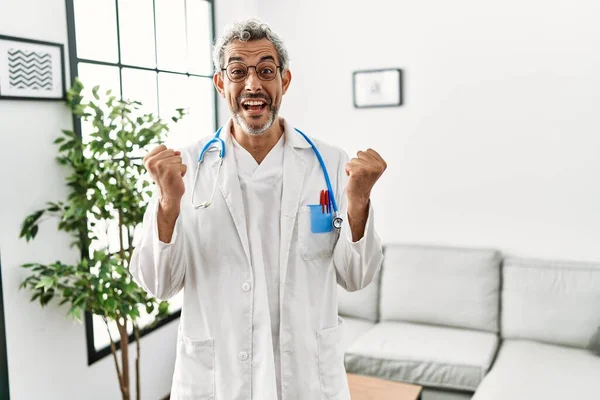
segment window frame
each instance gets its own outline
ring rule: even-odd
[[[8,367],[8,359],[6,339],[6,335],[4,311],[2,280],[2,270],[1,259],[0,261],[0,398],[8,400],[10,399]]]
[[[79,58],[77,54],[76,32],[75,23],[74,0],[65,0],[66,6],[69,63],[71,84],[74,77],[78,76],[78,66],[79,62],[90,64],[118,67],[120,72],[123,68],[150,71],[157,73],[169,73],[197,77],[212,78],[212,75],[192,74],[188,72],[178,72],[157,68],[151,68],[125,64],[121,63],[121,44],[119,22],[119,0],[115,0],[115,14],[116,20],[118,61],[115,63]],[[91,313],[86,312],[85,316],[86,344],[87,350],[88,366],[111,354],[110,344],[97,351],[94,344],[93,317]],[[140,330],[140,338],[179,318],[182,310],[178,310],[156,324],[150,328],[146,327]],[[201,0],[211,3],[211,12],[212,40],[214,41],[216,33],[215,20],[215,0]],[[82,137],[81,120],[73,115],[73,130],[80,138]],[[214,90],[214,126],[218,126],[218,93]],[[154,34],[155,58],[157,53],[156,24],[156,1],[152,0],[154,19]],[[123,91],[123,84],[122,73],[119,73],[119,84],[121,95]],[[81,253],[82,258],[89,258],[88,250],[84,248]],[[129,336],[129,342],[131,343],[135,340],[133,332]],[[121,348],[118,340],[115,344],[117,349]],[[156,99],[160,99],[160,93]]]

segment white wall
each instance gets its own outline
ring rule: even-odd
[[[600,1],[512,0],[497,2],[475,0],[371,1],[322,0],[260,0],[259,15],[286,39],[291,56],[292,83],[281,113],[306,132],[338,144],[351,153],[372,146],[386,158],[390,166],[374,192],[378,231],[385,242],[416,242],[493,247],[515,255],[600,261],[600,73]],[[396,66],[405,70],[405,106],[389,109],[354,109],[352,103],[352,71]]]

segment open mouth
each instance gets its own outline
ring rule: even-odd
[[[264,100],[260,99],[248,99],[241,102],[242,106],[246,111],[255,112],[261,112],[267,107],[267,103]]]

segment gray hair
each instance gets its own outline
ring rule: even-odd
[[[220,71],[224,66],[224,48],[231,42],[237,40],[245,42],[267,38],[274,46],[278,54],[280,64],[284,70],[289,68],[289,56],[282,39],[275,33],[271,29],[267,24],[255,18],[251,18],[246,20],[236,22],[226,27],[224,32],[215,42],[213,49],[213,61],[216,72]]]

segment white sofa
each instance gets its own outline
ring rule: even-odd
[[[349,372],[420,384],[424,387],[422,400],[529,400],[600,399],[600,358],[587,349],[590,340],[600,325],[600,265],[595,264],[509,258],[504,259],[498,250],[398,244],[386,246],[384,262],[381,272],[373,283],[361,291],[349,293],[339,287],[339,313],[344,321],[345,366]]]

